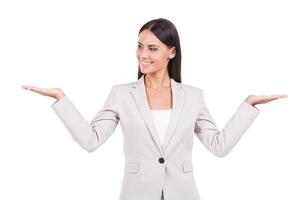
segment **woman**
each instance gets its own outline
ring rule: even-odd
[[[192,154],[193,133],[197,136],[207,149],[217,156],[222,157],[229,153],[230,151],[257,116],[259,112],[255,105],[269,102],[287,96],[283,95],[263,96],[249,95],[241,104],[234,115],[227,123],[223,130],[219,131],[212,119],[203,99],[202,90],[185,84],[181,84],[181,53],[179,36],[175,27],[170,21],[161,18],[149,21],[141,27],[138,37],[138,47],[136,53],[139,64],[138,73],[138,81],[125,84],[114,85],[103,107],[94,117],[91,123],[87,122],[74,106],[61,89],[57,88],[48,89],[31,86],[21,86],[26,89],[58,100],[51,105],[71,134],[74,140],[90,153],[105,142],[112,134],[120,121],[121,126],[124,137],[124,151],[126,160],[124,170],[124,175],[120,200],[154,200],[158,199],[177,200],[200,200],[193,175]]]

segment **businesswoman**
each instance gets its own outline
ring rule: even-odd
[[[218,157],[222,157],[228,154],[260,112],[254,105],[266,103],[287,96],[283,95],[261,96],[251,95],[241,102],[237,110],[221,131],[217,128],[204,102],[202,90],[198,88],[181,83],[181,53],[179,36],[175,27],[171,22],[165,19],[160,18],[149,21],[141,27],[138,36],[138,45],[136,53],[139,65],[138,70],[138,80],[130,83],[113,85],[101,111],[100,109],[89,124],[60,88],[41,88],[25,85],[21,87],[43,95],[55,98],[57,101],[51,105],[66,127],[71,134],[73,139],[89,152],[94,151],[112,135],[120,120],[124,140],[125,167],[120,200],[200,200],[193,173],[192,156],[193,134],[195,134],[208,150]]]

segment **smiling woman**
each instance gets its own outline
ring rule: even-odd
[[[178,33],[173,23],[168,20],[164,19],[156,19],[148,22],[142,26],[139,32],[138,40],[138,47],[136,52],[137,58],[139,62],[138,74],[138,78],[145,74],[161,70],[166,70],[168,73],[168,75],[181,84],[181,52],[180,41]],[[163,68],[167,65],[167,70]]]
[[[75,141],[88,152],[92,152],[102,145],[114,132],[120,120],[124,137],[124,152],[125,156],[124,173],[120,200],[200,200],[200,198],[194,177],[192,159],[193,138],[194,134],[210,152],[219,157],[225,157],[236,144],[260,112],[254,105],[266,103],[287,96],[283,95],[259,96],[251,95],[241,102],[237,110],[222,129],[218,129],[205,103],[202,90],[196,87],[181,83],[181,53],[179,37],[174,24],[165,19],[160,18],[149,21],[140,29],[138,37],[138,46],[136,53],[139,65],[138,70],[138,80],[133,82],[121,84],[113,86],[101,110],[96,113],[91,123],[87,122],[63,91],[58,88],[40,88],[33,86],[21,86],[24,88],[43,95],[55,98],[56,102],[51,105],[54,110],[70,133]]]
[[[158,39],[152,32],[148,30],[143,30],[139,35],[139,39],[137,52],[136,52],[140,67],[141,73],[149,73],[161,70],[165,69],[164,68],[165,65],[166,67],[170,59],[172,59],[175,55],[175,47],[169,47],[167,46]]]

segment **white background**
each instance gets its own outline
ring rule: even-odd
[[[138,31],[143,24],[152,19],[162,17],[171,20],[176,26],[180,35],[182,47],[182,82],[204,89],[206,103],[220,130],[248,94],[288,94],[289,98],[257,106],[262,112],[228,156],[224,158],[217,158],[207,150],[195,136],[193,156],[194,173],[201,198],[205,200],[231,200],[300,199],[299,188],[300,183],[299,162],[300,145],[299,120],[299,83],[297,69],[300,65],[300,27],[300,8],[297,0],[261,0],[177,1],[172,0],[160,1],[124,1],[118,0],[104,1],[30,0],[26,1],[6,0],[0,2],[0,85],[1,93],[0,116],[0,199],[11,200],[23,199],[40,200],[66,199],[81,200],[118,199],[120,194],[124,160],[123,153],[123,136],[119,125],[115,132],[104,145],[91,154],[85,151],[74,141],[50,106],[56,100],[21,89],[20,85],[27,84],[42,87],[61,87],[89,122],[102,106],[112,85],[135,81],[137,77],[137,63],[135,55]]]

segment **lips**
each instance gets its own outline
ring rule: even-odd
[[[139,62],[139,65],[142,67],[146,67],[152,64],[154,62],[141,62],[143,61]]]

